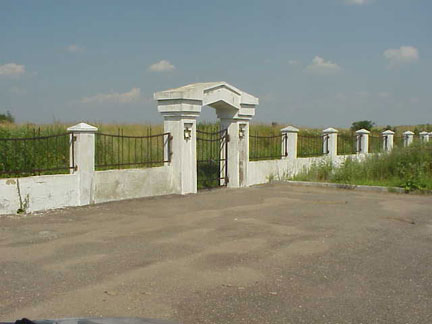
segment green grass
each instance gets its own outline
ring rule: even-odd
[[[363,161],[359,161],[349,158],[338,168],[333,167],[330,161],[326,161],[313,166],[310,170],[301,173],[294,177],[293,180],[306,181],[317,181],[359,185],[373,185],[404,188],[406,191],[421,190],[432,190],[432,144],[423,145],[419,143],[415,143],[411,146],[406,148],[395,148],[391,153],[371,156],[369,156]]]

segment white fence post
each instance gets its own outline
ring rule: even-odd
[[[369,131],[365,129],[361,129],[361,130],[356,131],[357,137],[357,153],[360,154],[367,154],[369,151],[369,137],[370,131]]]
[[[420,132],[420,139],[422,143],[426,143],[429,142],[429,133],[424,131],[422,132]]]
[[[412,144],[414,139],[414,135],[415,133],[411,131],[407,131],[403,133],[404,143],[404,147],[407,147]]]
[[[386,152],[391,152],[394,146],[394,132],[390,130],[387,130],[382,133],[383,139],[383,151]]]
[[[298,135],[299,129],[296,128],[292,126],[288,126],[280,130],[282,138],[281,153],[283,158],[287,158],[296,159],[297,157],[297,149]]]
[[[73,172],[77,174],[79,178],[79,205],[88,205],[94,203],[94,184],[95,162],[95,133],[99,130],[95,127],[82,122],[67,129],[67,130],[71,135],[72,146],[71,155],[75,164],[76,168]]]
[[[322,131],[323,137],[323,153],[326,154],[331,157],[336,157],[337,155],[337,143],[338,137],[337,139],[338,134],[338,130],[337,130],[333,128],[328,128]]]

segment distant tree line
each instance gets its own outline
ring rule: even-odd
[[[15,117],[8,111],[5,113],[0,113],[0,123],[14,123],[15,121]]]

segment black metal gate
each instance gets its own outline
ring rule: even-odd
[[[227,185],[229,180],[228,177],[228,170],[227,166],[228,158],[228,148],[229,136],[227,130],[225,130],[214,132],[208,132],[197,130],[197,173],[198,189],[214,188]]]

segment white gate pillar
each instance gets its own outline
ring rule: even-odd
[[[323,137],[323,153],[326,154],[332,158],[336,157],[337,155],[337,148],[338,134],[338,130],[337,130],[333,128],[328,128],[322,131]]]
[[[393,150],[394,144],[394,134],[396,133],[390,130],[385,130],[387,131],[382,132],[383,140],[383,151],[386,152],[390,152]]]
[[[422,131],[424,132],[420,132],[419,134],[421,143],[425,143],[429,142],[430,137],[428,136],[430,136],[428,132]]]
[[[404,147],[407,147],[413,143],[414,139],[414,137],[415,133],[411,131],[407,131],[403,133],[404,145]]]
[[[74,146],[70,153],[73,158],[76,168],[72,172],[78,174],[79,180],[79,206],[94,204],[94,188],[95,158],[95,133],[99,130],[95,127],[82,122],[67,129],[68,132],[71,133],[71,141],[75,141],[70,144]]]
[[[282,145],[281,150],[282,158],[287,158],[296,159],[297,157],[297,149],[298,135],[299,129],[296,128],[292,126],[288,126],[280,130],[282,135]]]
[[[357,153],[360,154],[365,154],[369,153],[369,137],[370,131],[369,131],[365,129],[361,129],[361,130],[356,131],[357,137]]]
[[[247,177],[249,158],[249,122],[250,118],[241,118],[233,116],[229,117],[229,115],[222,111],[216,111],[221,122],[221,129],[227,129],[227,133],[229,137],[228,146],[228,160],[226,164],[228,180],[227,187],[243,187],[247,186]]]
[[[173,179],[178,189],[178,193],[182,194],[197,193],[197,172],[196,149],[196,119],[201,111],[201,101],[183,100],[179,100],[158,100],[158,109],[164,119],[164,132],[169,133],[172,137],[171,142],[165,144],[165,154],[167,154],[169,148],[171,151],[171,158],[169,163],[173,171]]]

